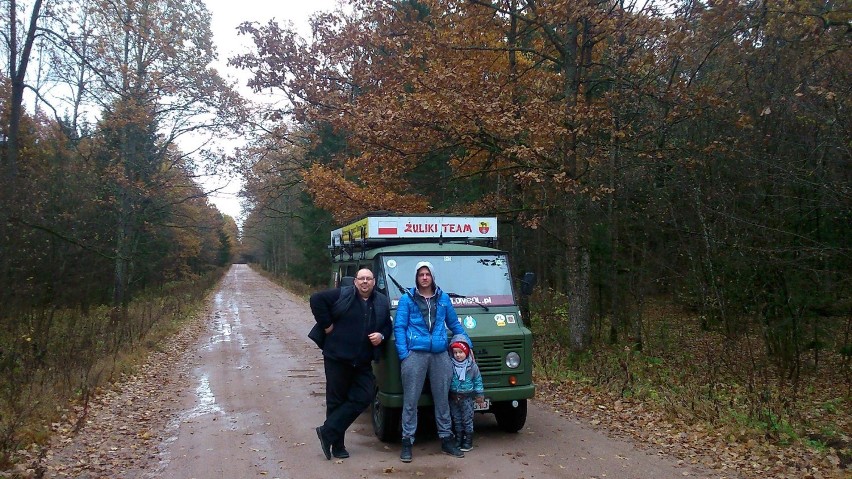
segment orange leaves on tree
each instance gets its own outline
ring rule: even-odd
[[[303,175],[307,189],[313,195],[316,205],[331,211],[338,220],[343,221],[372,210],[405,211],[414,213],[428,211],[428,204],[424,198],[418,195],[401,193],[388,189],[381,188],[374,185],[359,185],[342,177],[337,170],[317,164],[308,168]]]

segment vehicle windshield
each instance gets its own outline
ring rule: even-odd
[[[415,266],[419,261],[430,261],[434,267],[433,275],[436,283],[444,292],[464,296],[451,298],[455,307],[480,307],[476,304],[488,306],[514,305],[508,262],[505,254],[483,254],[459,255],[410,256],[398,255],[382,256],[384,278],[379,277],[380,287],[386,286],[393,307],[396,307],[402,293],[388,276],[393,277],[401,286],[407,289],[415,285]]]

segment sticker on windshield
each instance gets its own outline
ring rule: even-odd
[[[463,321],[464,325],[467,329],[474,329],[476,326],[476,320],[471,316],[466,316]]]
[[[502,314],[496,314],[494,317],[495,322],[498,327],[504,327],[506,324],[506,317]]]
[[[452,303],[455,308],[464,307],[476,307],[481,308],[483,305],[488,306],[514,306],[514,299],[512,295],[472,295],[470,296],[456,296],[451,299]]]
[[[506,315],[506,322],[510,324],[515,324],[516,322],[515,317],[513,314],[510,314]]]
[[[386,264],[387,264],[387,267],[392,269],[395,268],[396,268],[397,264],[396,260],[392,259],[389,259]]]

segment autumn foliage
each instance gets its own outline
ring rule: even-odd
[[[243,25],[257,50],[233,60],[253,73],[250,85],[288,98],[293,120],[303,132],[301,182],[312,204],[330,212],[338,223],[371,210],[498,215],[503,245],[514,254],[514,271],[535,270],[544,281],[536,317],[528,318],[539,335],[536,321],[559,329],[553,343],[576,353],[590,352],[607,343],[622,343],[651,356],[658,345],[648,337],[671,324],[649,326],[648,303],[662,297],[687,309],[703,334],[720,334],[726,345],[747,343],[751,366],[736,370],[751,418],[797,418],[804,385],[825,370],[841,370],[846,384],[835,399],[849,408],[851,342],[849,243],[852,208],[849,192],[849,126],[850,44],[848,14],[842,2],[762,1],[658,2],[493,0],[352,1],[344,10],[314,16],[312,38],[304,39],[275,23]],[[743,363],[739,348],[710,349],[709,367]],[[272,189],[277,181],[267,176],[261,183]]]

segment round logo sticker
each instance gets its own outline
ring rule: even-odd
[[[397,264],[396,260],[392,259],[387,260],[387,264],[388,268],[394,268],[398,265]]]
[[[474,329],[476,326],[476,320],[471,316],[466,316],[463,321],[464,324],[467,329]]]

